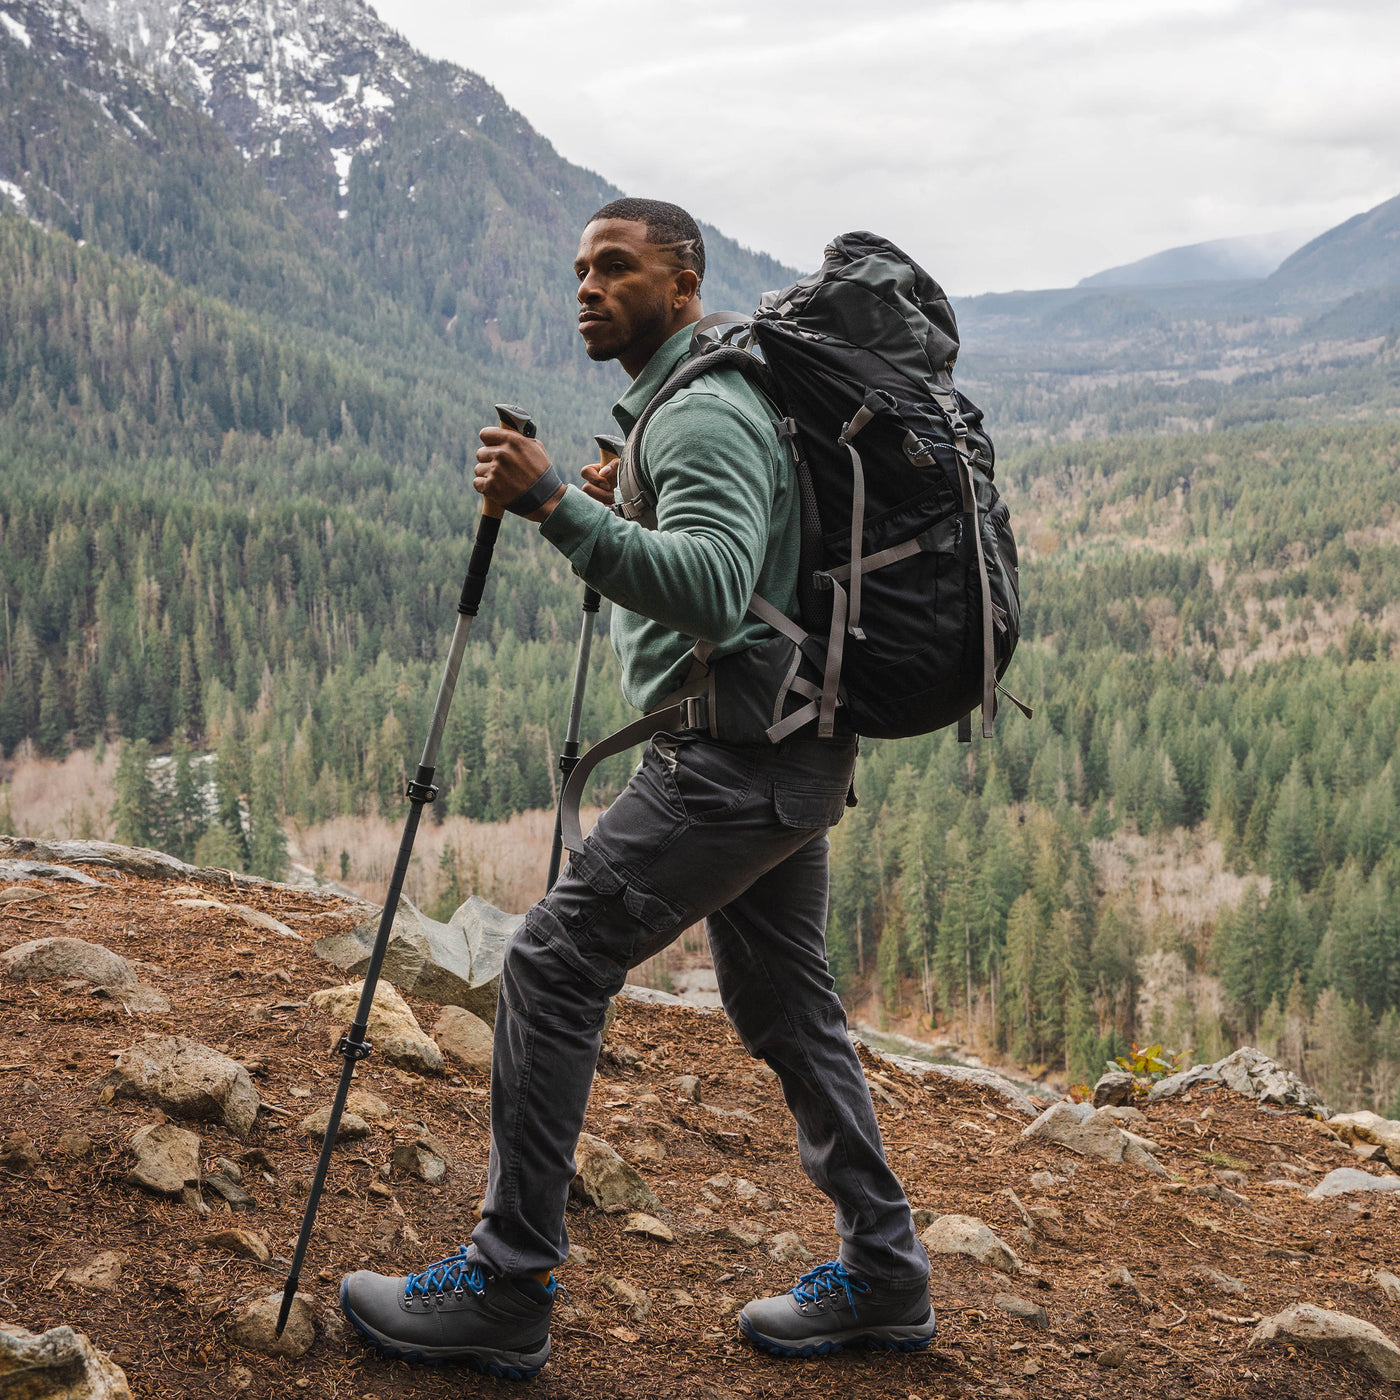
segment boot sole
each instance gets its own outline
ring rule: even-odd
[[[500,1379],[527,1380],[536,1376],[547,1362],[552,1345],[547,1335],[541,1348],[532,1352],[517,1352],[496,1348],[426,1348],[403,1344],[376,1331],[353,1311],[347,1299],[343,1281],[339,1297],[341,1310],[361,1338],[383,1357],[415,1364],[434,1365],[461,1363],[483,1374]]]
[[[759,1332],[743,1312],[739,1318],[741,1333],[757,1347],[773,1355],[788,1359],[804,1359],[816,1356],[835,1355],[848,1347],[879,1351],[915,1352],[926,1348],[936,1337],[936,1318],[931,1309],[928,1320],[921,1324],[864,1329],[853,1329],[833,1335],[791,1339],[776,1339]]]

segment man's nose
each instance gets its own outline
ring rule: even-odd
[[[585,305],[602,299],[603,291],[595,284],[591,271],[580,281],[576,295],[579,302]]]

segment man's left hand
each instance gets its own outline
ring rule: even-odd
[[[548,454],[539,442],[514,431],[495,425],[483,428],[479,435],[483,445],[477,452],[474,488],[492,503],[504,508],[536,483],[550,465]],[[525,518],[540,523],[547,518],[567,488],[561,486],[541,508]]]

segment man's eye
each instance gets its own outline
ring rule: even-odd
[[[608,268],[609,272],[625,272],[628,265],[621,261],[614,261]]]

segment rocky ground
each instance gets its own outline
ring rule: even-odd
[[[558,1397],[775,1397],[817,1394],[927,1400],[954,1396],[1373,1397],[1400,1375],[1400,1281],[1400,1197],[1380,1189],[1390,1172],[1380,1149],[1348,1145],[1316,1118],[1266,1106],[1223,1083],[1199,1079],[1168,1099],[1099,1113],[1035,1103],[864,1053],[890,1157],[909,1189],[934,1255],[939,1341],[923,1355],[858,1354],[788,1363],[755,1353],[736,1336],[734,1312],[751,1295],[783,1290],[805,1265],[834,1255],[830,1207],[801,1177],[791,1125],[771,1075],[747,1058],[720,1014],[621,1000],[599,1067],[587,1128],[639,1172],[649,1189],[611,1213],[582,1198],[569,1213],[575,1253],[559,1275],[572,1300],[558,1312],[553,1360],[527,1392]],[[293,1355],[267,1356],[255,1304],[281,1287],[319,1143],[302,1121],[329,1102],[338,1063],[326,1054],[338,1020],[344,974],[316,956],[313,941],[362,919],[362,907],[307,892],[150,869],[144,876],[81,863],[88,885],[1,864],[0,925],[0,1387],[6,1394],[4,1336],[72,1326],[121,1367],[135,1397],[441,1397],[509,1390],[459,1368],[418,1369],[377,1359],[344,1330],[334,1303],[340,1274],[360,1266],[400,1272],[452,1251],[468,1235],[485,1178],[488,1077],[468,1023],[410,992],[406,1004],[448,1051],[442,1072],[404,1070],[377,1054],[357,1071],[356,1137],[339,1144],[304,1277]],[[1333,1325],[1296,1315],[1271,1329],[1266,1320],[1300,1303],[1371,1324],[1386,1336],[1323,1345],[1303,1334]],[[80,938],[122,959],[74,966],[21,947],[48,938]],[[593,1197],[639,1183],[598,1144],[585,1144]],[[1337,1167],[1363,1173],[1348,1191],[1314,1201],[1309,1194]]]

